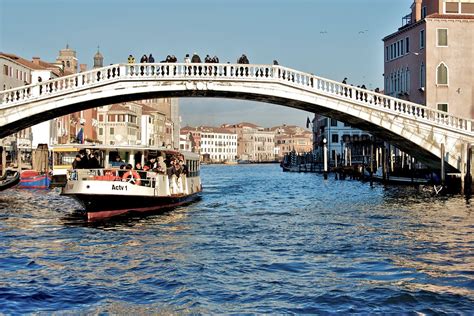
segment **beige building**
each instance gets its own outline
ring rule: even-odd
[[[275,136],[275,148],[276,158],[280,159],[286,154],[294,150],[295,152],[300,153],[305,153],[313,151],[313,133],[301,127],[295,126],[281,125],[283,126],[279,126],[273,127],[270,130],[274,132]]]
[[[275,145],[275,135],[273,131],[267,130],[264,128],[251,123],[244,122],[232,125],[226,124],[221,126],[230,130],[237,134],[237,159],[242,160],[255,162],[270,161],[274,161],[275,159],[274,151]]]
[[[160,112],[154,108],[150,107],[146,105],[142,104],[141,129],[141,144],[151,146],[163,146],[166,142],[165,134],[166,126],[166,118],[165,114]]]
[[[402,26],[395,32],[384,38],[384,86],[385,94],[423,104],[430,108],[441,110],[457,116],[474,119],[474,91],[473,87],[474,75],[474,0],[414,0],[409,14],[402,19]]]
[[[117,104],[105,106],[98,108],[98,136],[99,140],[102,144],[115,145],[141,145],[141,137],[140,128],[141,124],[142,108],[141,104],[130,102]]]
[[[162,144],[160,145],[170,148],[177,149],[179,148],[180,126],[179,107],[179,103],[177,98],[157,98],[153,99],[148,99],[137,101],[138,104],[142,104],[154,109],[161,113],[165,115],[165,124],[164,133],[162,136]]]

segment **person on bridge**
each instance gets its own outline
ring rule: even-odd
[[[200,59],[199,55],[196,54],[198,53],[194,53],[191,59],[191,63],[201,63],[201,59]]]
[[[196,54],[198,53],[194,53],[191,59],[191,63],[201,63],[201,59],[200,59],[199,55]],[[197,67],[195,66],[193,67],[194,73],[194,75],[196,75],[198,70],[199,70],[199,75],[201,75],[202,70],[202,66]]]
[[[150,63],[154,63],[155,61],[155,60],[151,53],[150,53],[148,58],[148,62]]]
[[[133,57],[134,56],[130,54],[128,58],[128,63],[135,63],[135,58]]]
[[[184,63],[191,63],[191,60],[189,54],[186,54],[185,58],[184,59]]]
[[[147,63],[148,62],[148,58],[145,53],[141,58],[140,61],[140,63]]]

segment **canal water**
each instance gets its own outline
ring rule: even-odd
[[[6,190],[0,194],[0,312],[8,314],[61,311],[68,313],[215,313],[386,313],[474,313],[474,216],[470,201],[461,196],[447,197],[434,196],[428,191],[410,187],[392,187],[374,186],[356,181],[325,180],[318,174],[283,173],[277,165],[253,165],[219,166],[203,166],[202,175],[204,190],[201,201],[164,214],[89,224],[74,211],[80,207],[72,200],[61,196],[55,191]]]

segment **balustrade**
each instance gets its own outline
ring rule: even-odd
[[[91,88],[96,85],[119,80],[123,78],[160,80],[164,79],[175,80],[214,80],[257,81],[261,80],[278,82],[285,85],[302,88],[308,91],[332,96],[361,104],[374,109],[409,116],[430,123],[430,122],[472,132],[472,121],[452,116],[447,113],[433,109],[429,109],[424,106],[397,99],[371,91],[355,87],[276,65],[222,64],[205,63],[193,64],[171,63],[157,63],[155,64],[122,64],[110,66],[43,82],[0,92],[0,108],[5,105],[25,103],[70,93],[78,89]]]

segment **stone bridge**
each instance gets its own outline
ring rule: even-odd
[[[474,140],[473,124],[471,120],[454,116],[425,106],[394,98],[284,67],[268,65],[155,63],[157,64],[117,64],[14,89],[0,92],[0,138],[41,122],[60,116],[86,109],[121,102],[151,98],[172,97],[214,97],[250,100],[271,103],[321,114],[348,123],[352,126],[365,130],[377,137],[386,140],[429,166],[439,168],[443,144],[445,149],[445,161],[451,171],[466,172],[467,148]]]

